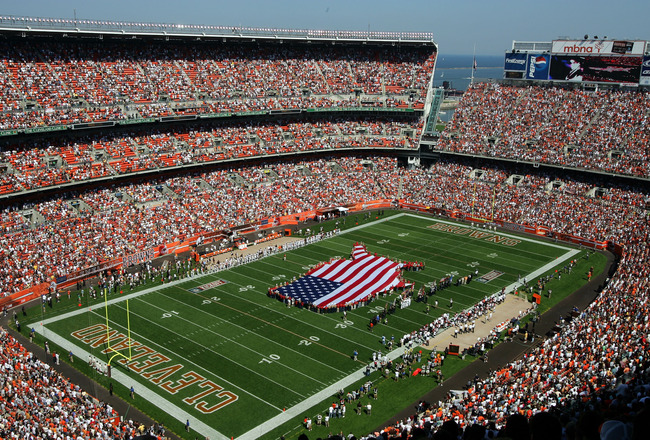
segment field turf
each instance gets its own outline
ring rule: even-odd
[[[75,310],[59,314],[46,310],[42,320],[28,324],[44,338],[85,360],[92,356],[106,363],[112,358],[112,381],[128,389],[133,385],[136,395],[135,404],[160,421],[169,413],[167,425],[181,426],[189,419],[193,430],[186,438],[194,438],[195,433],[212,438],[257,438],[283,424],[291,425],[307,411],[320,405],[325,408],[335,392],[363,380],[363,372],[374,351],[385,350],[380,341],[382,336],[396,339],[430,322],[440,314],[460,311],[526,277],[530,280],[564,265],[584,252],[559,244],[538,241],[525,237],[470,228],[464,225],[408,214],[396,214],[350,228],[356,218],[348,217],[345,231],[334,237],[287,253],[286,262],[281,253],[229,270],[161,285],[151,285],[137,291],[108,295],[106,304],[82,299],[83,305]],[[435,294],[441,307],[426,313],[424,304],[415,301],[409,308],[399,309],[371,332],[368,320],[395,297],[381,297],[370,304],[348,312],[345,320],[340,313],[321,314],[287,305],[266,295],[269,287],[301,276],[312,266],[336,256],[348,258],[355,242],[363,242],[369,251],[397,260],[425,262],[425,270],[403,272],[404,278],[420,286],[453,274],[457,279],[479,270],[471,284],[450,287]],[[476,279],[489,273],[498,276],[483,283]],[[398,357],[404,349],[396,348],[390,357]],[[189,290],[217,282],[205,290]],[[359,354],[357,362],[351,358],[356,349]],[[447,308],[453,297],[453,311]]]

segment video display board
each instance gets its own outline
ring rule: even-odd
[[[645,56],[642,63],[641,72],[639,83],[641,85],[650,85],[650,56]]]
[[[591,56],[569,55],[552,55],[548,79],[553,80],[576,81],[626,83],[638,84],[641,73],[641,68],[643,61],[643,57],[639,56]]]

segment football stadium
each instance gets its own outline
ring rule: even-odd
[[[432,84],[440,50],[432,33],[285,29],[0,16],[0,190],[2,241],[0,252],[0,380],[0,437],[8,439],[233,439],[378,438],[643,439],[650,430],[649,310],[650,42],[640,40],[564,39],[542,42],[516,41],[505,49],[503,78],[473,81],[459,99],[445,100],[445,89]],[[447,125],[438,119],[442,108],[454,110]]]

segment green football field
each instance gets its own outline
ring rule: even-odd
[[[398,214],[346,230],[334,237],[288,252],[286,260],[279,254],[228,270],[148,288],[129,294],[108,296],[107,307],[101,302],[29,324],[43,337],[85,361],[91,356],[112,365],[112,380],[127,388],[134,387],[137,401],[147,401],[179,425],[189,420],[194,431],[211,439],[258,438],[267,432],[302,415],[306,410],[328,399],[336,392],[362,379],[365,367],[375,351],[385,350],[380,337],[396,339],[428,323],[441,313],[458,312],[505,287],[510,290],[519,277],[531,280],[574,258],[580,251],[560,244],[538,241],[526,237],[470,228],[465,225],[409,214]],[[462,277],[479,270],[471,284],[449,287],[434,295],[441,307],[426,314],[424,304],[415,302],[391,315],[387,324],[380,324],[371,332],[368,325],[370,318],[394,300],[394,296],[380,297],[369,305],[349,311],[345,320],[340,313],[319,314],[302,308],[289,308],[281,302],[266,295],[269,287],[302,275],[312,266],[337,256],[348,258],[355,242],[364,242],[368,251],[402,261],[422,261],[426,265],[423,271],[403,271],[404,278],[414,283],[416,288],[449,275]],[[389,355],[393,359],[402,354],[403,349],[397,348]],[[351,356],[356,349],[359,354],[357,362]],[[447,308],[453,297],[453,311]],[[481,283],[476,279],[487,275]]]

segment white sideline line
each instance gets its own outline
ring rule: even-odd
[[[191,340],[189,336],[184,336],[151,320],[145,319],[151,324],[165,329],[175,335],[184,340]],[[264,377],[264,379],[300,397],[304,397],[299,393],[273,380]],[[243,370],[247,370],[252,374],[259,376],[263,376],[262,374],[249,368],[242,364],[231,359],[228,360],[240,367]],[[205,350],[222,357],[225,357],[208,346],[197,344]],[[228,381],[220,376],[215,374],[217,378],[240,390],[246,392],[244,389]],[[280,408],[251,393],[247,393],[251,396],[277,409]],[[161,345],[133,331],[132,334],[136,334],[138,337],[158,346],[162,347]],[[226,338],[221,336],[229,342],[240,346],[243,344],[238,344],[230,338]],[[169,350],[170,352],[184,360],[190,361],[173,351]],[[206,368],[196,364],[194,365],[208,372],[212,372]],[[176,317],[176,319],[180,319],[186,322],[192,322],[180,317]],[[212,332],[206,327],[202,327],[202,330]],[[308,378],[318,383],[318,380],[310,377]],[[155,307],[153,304],[145,303],[150,306]],[[123,307],[119,306],[122,310],[126,310]],[[286,365],[282,365],[286,368],[289,369]],[[156,307],[160,310],[164,310],[162,309]]]
[[[286,346],[281,343],[256,333],[252,330],[225,319],[216,317],[221,321],[231,326],[238,327],[243,331],[242,335],[247,335],[252,334],[259,338],[266,340],[269,343],[280,347],[284,350],[289,350],[295,355],[304,358],[306,358],[334,371],[340,374],[342,371],[329,365],[326,363],[310,358],[307,355]],[[199,313],[207,315],[214,320],[215,316],[204,310],[194,306],[184,303],[177,299],[166,295],[167,298],[173,301],[180,303],[184,306],[195,310]],[[202,330],[206,330],[210,333],[217,335],[229,341],[234,344],[245,347],[246,346],[230,339],[206,327],[201,327]],[[312,380],[324,385],[320,380],[311,377],[292,368],[285,364],[279,363],[289,370],[307,377]],[[270,324],[275,325],[273,321],[264,322],[264,326]],[[180,318],[195,325],[193,322],[183,318]],[[161,310],[160,308],[147,302],[146,303]],[[246,347],[250,351],[256,351]],[[281,315],[284,316],[290,317],[287,315]]]
[[[45,336],[45,331],[49,332],[46,338],[59,346],[72,351],[75,356],[80,359],[86,359],[90,357],[91,353],[77,346],[50,329],[46,329],[45,325],[74,317],[89,312],[93,312],[99,314],[96,309],[102,309],[107,305],[112,305],[145,295],[192,280],[197,280],[203,277],[216,275],[215,272],[191,278],[179,279],[165,284],[151,287],[138,292],[120,296],[109,300],[105,303],[100,303],[87,307],[82,307],[76,310],[31,324],[30,327],[41,327],[41,334]],[[186,420],[191,420],[191,427],[201,434],[219,440],[228,440],[228,437],[222,434],[175,405],[161,395],[143,386],[142,390],[136,390],[136,394],[152,402],[156,402],[158,407],[182,423]],[[111,374],[112,378],[127,387],[135,381],[127,374],[117,369],[112,369]],[[309,398],[305,401],[310,401],[331,388],[337,386],[338,382]],[[376,223],[378,221],[355,227],[345,231],[356,230]],[[385,221],[402,216],[398,214],[381,220]],[[363,375],[363,369],[358,373]],[[277,416],[268,420],[275,420]],[[288,414],[284,412],[279,415]]]
[[[247,347],[243,344],[237,342],[231,338],[226,337],[206,327],[197,324],[190,320],[179,315],[174,318],[180,320],[181,320],[208,333],[211,333],[220,337],[232,344],[237,345],[243,351],[247,350],[256,353],[253,349]],[[191,340],[190,337],[182,335],[150,319],[139,317],[155,326],[163,328],[184,340]],[[296,374],[300,374],[312,381],[316,382],[322,386],[324,383],[317,379],[300,372],[299,372],[285,364],[275,361],[285,369],[290,370]],[[301,397],[305,397],[302,394],[275,381],[265,377],[264,379],[284,389]],[[247,370],[252,374],[259,376],[264,376],[259,372],[254,370],[232,359],[228,359],[233,363],[240,367],[243,370]],[[193,342],[206,350],[219,356],[225,358],[225,355],[220,354],[209,346]],[[149,306],[158,309],[164,313],[165,310],[155,305],[148,302],[144,302]],[[257,398],[272,406],[269,402],[265,402],[262,398]],[[126,310],[123,307],[119,306],[122,310]],[[200,311],[201,310],[190,306],[192,308]],[[253,332],[247,331],[249,334]],[[156,343],[150,340],[148,341]]]
[[[112,305],[145,295],[192,280],[197,280],[202,277],[214,275],[214,273],[210,273],[199,276],[180,279],[163,284],[154,286],[141,291],[125,295],[120,295],[106,302],[107,305]],[[104,309],[105,303],[100,301],[99,303],[86,307],[82,307],[76,310],[59,315],[46,319],[41,322],[43,325],[53,323],[98,309]]]
[[[267,433],[272,429],[288,421],[297,416],[302,415],[313,406],[330,397],[340,390],[348,387],[353,383],[364,378],[365,366],[350,375],[311,396],[300,403],[289,408],[284,412],[277,415],[240,436],[237,438],[244,440],[253,440]],[[580,252],[579,250],[571,249],[561,256],[527,275],[527,279],[533,279]],[[397,358],[404,352],[403,347],[399,347],[386,354],[391,361]],[[510,291],[521,284],[516,282],[505,288]]]
[[[208,425],[199,420],[194,416],[173,404],[167,399],[143,385],[142,388],[135,388],[136,398],[142,398],[155,404],[159,408],[182,423],[184,424],[186,420],[190,420],[192,428],[203,435],[220,440],[229,440],[229,437],[225,436]],[[60,346],[72,351],[75,356],[79,359],[88,359],[91,354],[50,330],[47,339]],[[117,368],[111,368],[111,378],[115,380],[128,388],[133,384],[138,385],[133,378]]]
[[[271,418],[245,433],[237,437],[238,440],[254,440],[266,434],[271,430],[299,415],[304,414],[306,410],[330,397],[340,390],[344,389],[353,383],[364,378],[364,372],[366,368],[365,366],[324,389],[312,395],[298,404]],[[401,356],[404,352],[404,347],[399,347],[385,355],[392,361]]]
[[[364,377],[365,366],[273,417],[238,437],[242,439],[255,439],[295,417],[303,414],[307,410]],[[153,402],[160,408],[182,423],[186,420],[190,420],[192,428],[203,435],[222,440],[229,440],[222,434],[175,405],[161,395],[145,387],[141,390],[136,390],[136,394]],[[89,358],[90,353],[50,330],[46,329],[45,325],[74,317],[89,311],[99,314],[96,310],[105,308],[105,303],[99,303],[92,306],[82,308],[35,323],[30,324],[30,327],[40,326],[43,335],[48,331],[48,339],[60,346],[72,350],[73,354],[81,359]],[[505,233],[498,231],[490,231],[497,235],[569,251],[527,275],[527,279],[531,280],[537,277],[580,252],[579,250],[522,236]],[[204,277],[216,275],[217,271],[193,277],[181,279],[148,288],[138,292],[120,296],[107,301],[107,305],[112,305],[193,280],[198,280]],[[453,225],[458,223],[410,213],[400,213],[368,223],[353,227],[340,232],[341,235],[405,216]],[[112,369],[112,378],[118,382],[128,387],[133,380],[129,375],[117,369]],[[386,354],[391,361],[402,355],[404,348],[400,347]],[[522,283],[515,282],[505,288],[512,291]]]

